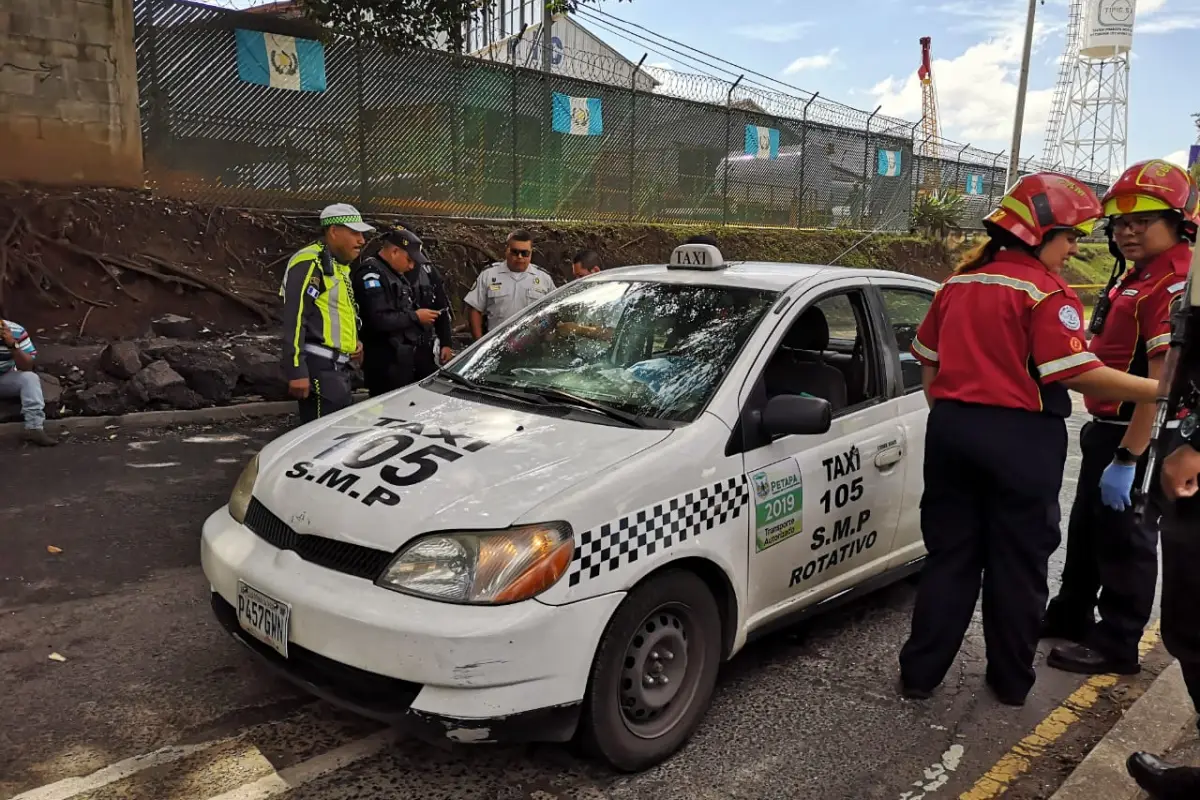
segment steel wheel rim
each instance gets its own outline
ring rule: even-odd
[[[691,610],[681,603],[665,603],[647,615],[627,642],[620,677],[618,700],[622,720],[627,730],[639,738],[654,739],[666,734],[678,724],[690,705],[699,681],[700,666],[705,645],[704,634],[698,631]]]

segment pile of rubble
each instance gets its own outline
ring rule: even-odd
[[[42,380],[48,417],[57,418],[72,416],[108,416],[146,410],[192,409],[289,398],[282,370],[277,333],[214,334],[187,318],[170,314],[153,322],[153,336],[104,344],[39,344],[36,368]],[[21,418],[17,401],[1,401],[0,421],[15,421]],[[356,375],[355,387],[362,384]]]

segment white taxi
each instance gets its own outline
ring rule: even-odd
[[[688,739],[707,710],[719,668],[754,636],[917,571],[925,553],[918,526],[926,405],[908,345],[938,286],[931,281],[895,272],[806,265],[725,261],[717,247],[685,244],[668,264],[617,268],[566,285],[485,336],[434,377],[298,428],[267,445],[245,468],[227,504],[203,525],[202,562],[216,616],[236,638],[310,692],[356,712],[408,728],[424,738],[468,742],[582,739],[588,750],[620,771],[639,771],[668,757]]]

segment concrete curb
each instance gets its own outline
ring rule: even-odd
[[[295,401],[253,403],[188,410],[172,410],[141,412],[115,416],[70,417],[46,422],[46,430],[51,433],[64,432],[94,432],[114,425],[124,428],[150,428],[178,424],[201,424],[264,417],[289,415],[297,413],[297,405]],[[19,437],[24,429],[23,424],[18,422],[0,424],[0,439]]]
[[[1162,754],[1170,751],[1195,731],[1191,699],[1187,691],[1178,662],[1174,660],[1085,758],[1051,798],[1055,800],[1136,800],[1145,796],[1127,773],[1125,763],[1130,754],[1139,750]]]

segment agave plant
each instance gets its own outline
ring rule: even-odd
[[[959,227],[961,217],[966,207],[966,201],[964,196],[956,192],[944,189],[938,189],[931,192],[923,192],[917,198],[913,210],[913,227],[931,237],[946,238],[950,231]]]

